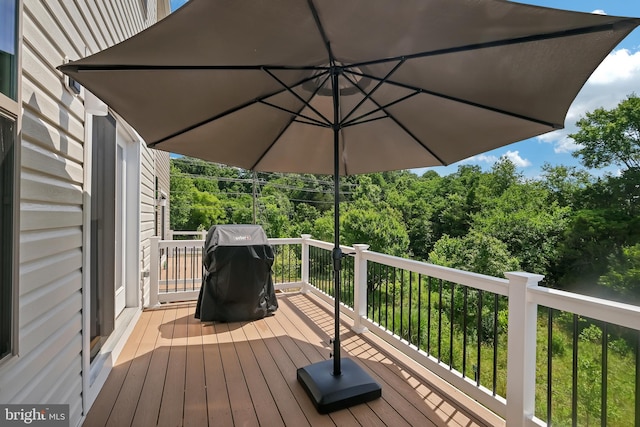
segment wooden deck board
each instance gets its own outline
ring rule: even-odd
[[[184,410],[184,395],[186,363],[186,352],[187,324],[190,311],[188,307],[179,307],[176,311],[176,315],[170,349],[169,356],[169,361],[165,375],[165,381],[158,419],[157,425],[162,426],[175,426],[182,425]],[[161,373],[148,373],[151,375],[161,375]]]
[[[106,425],[125,380],[132,360],[133,359],[139,343],[143,336],[151,316],[149,315],[140,318],[133,330],[128,341],[123,348],[119,358],[115,363],[99,395],[101,398],[101,404],[93,406],[86,419],[84,425],[89,426],[102,426]]]
[[[165,375],[169,361],[170,346],[173,335],[174,325],[176,314],[176,310],[162,310],[163,318],[163,322],[159,327],[159,333],[156,342],[156,347],[152,354],[149,366],[149,371],[152,375],[147,375],[140,395],[138,401],[138,405],[133,419],[132,426],[137,427],[142,427],[151,426],[157,424],[165,381]]]
[[[204,371],[204,356],[202,334],[202,328],[200,322],[192,316],[189,316],[187,330],[188,330],[187,347],[185,389],[184,420],[183,425],[187,427],[198,427],[206,425],[208,422],[207,410],[206,387]]]
[[[357,335],[341,324],[342,356],[351,358],[363,367],[383,388],[382,398],[326,415],[319,414],[297,380],[296,369],[328,358],[331,348],[329,341],[334,329],[332,310],[312,297],[301,294],[280,294],[279,308],[275,315],[254,322],[202,323],[193,318],[195,303],[170,305],[143,313],[113,370],[89,413],[84,425],[93,427],[106,425],[129,426],[165,425],[170,426],[306,426],[472,426],[491,425],[490,421],[478,419],[478,408],[467,409],[401,363],[364,335]]]

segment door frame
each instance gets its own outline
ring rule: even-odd
[[[123,261],[125,286],[125,307],[139,307],[141,303],[140,293],[141,269],[140,254],[141,240],[140,236],[141,220],[141,173],[140,138],[119,120],[116,129],[116,142],[123,147],[124,151],[124,206],[126,215],[124,219],[123,228],[125,238],[123,250],[125,257]]]
[[[121,321],[115,322],[115,328],[100,350],[98,356],[91,360],[91,341],[90,337],[91,321],[91,270],[97,266],[92,265],[91,247],[95,244],[91,237],[92,207],[92,189],[94,138],[93,115],[85,112],[84,177],[83,206],[83,327],[82,362],[82,392],[83,417],[85,417],[96,398],[124,345],[124,342],[131,332],[140,315],[142,308],[139,285],[141,274],[141,238],[140,234],[141,224],[140,190],[141,186],[141,147],[142,140],[119,116],[112,114],[116,121],[116,133],[122,130],[127,139],[127,158],[130,166],[126,168],[128,187],[126,193],[128,198],[129,214],[126,234],[133,237],[126,240],[128,253],[125,264],[127,273],[128,288],[125,312],[127,316],[121,316]]]

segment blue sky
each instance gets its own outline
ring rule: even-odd
[[[541,166],[546,162],[555,165],[579,165],[579,161],[570,154],[577,148],[567,136],[577,130],[575,123],[588,112],[600,107],[609,109],[614,107],[629,94],[634,93],[640,94],[640,27],[619,44],[594,73],[578,95],[569,110],[565,123],[565,129],[553,132],[534,138],[512,144],[456,163],[445,168],[441,167],[434,169],[441,175],[455,172],[460,164],[476,164],[487,170],[502,156],[508,156],[526,177],[534,178],[539,175]],[[604,13],[610,15],[640,17],[640,0],[521,0],[518,2],[534,5],[586,12]],[[172,11],[184,4],[187,0],[171,0]],[[616,173],[611,168],[606,172]],[[416,170],[420,174],[426,169]]]

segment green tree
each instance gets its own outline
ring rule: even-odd
[[[170,227],[174,230],[187,230],[187,224],[189,221],[189,217],[191,210],[191,200],[193,192],[196,190],[192,179],[182,172],[172,163],[170,167],[171,180],[170,181]]]
[[[557,256],[558,246],[566,227],[569,208],[559,206],[554,202],[549,202],[548,192],[538,182],[512,185],[503,191],[499,197],[490,200],[490,204],[473,216],[473,230],[493,237],[505,243],[510,254],[518,259],[522,269],[529,272],[547,275],[550,267]]]
[[[370,245],[370,250],[398,256],[406,255],[409,242],[408,234],[398,211],[388,207],[382,210],[377,209],[369,202],[359,202],[354,206],[350,206],[341,218],[342,238],[346,244],[366,243]]]
[[[247,194],[238,195],[234,197],[227,197],[225,193],[220,193],[221,200],[225,211],[225,223],[242,224],[253,224],[253,200],[251,195]]]
[[[263,217],[262,225],[268,237],[290,237],[291,229],[291,219],[293,212],[293,208],[288,198],[282,193],[271,189],[269,193],[260,198],[261,210],[261,220]]]
[[[600,108],[586,114],[587,115],[576,123],[580,131],[568,136],[583,147],[573,153],[574,157],[580,157],[583,165],[590,168],[601,168],[612,165],[630,168],[640,168],[640,99],[633,93],[611,110]]]
[[[640,174],[637,168],[626,169],[620,176],[606,176],[599,178],[579,193],[577,206],[570,215],[567,227],[561,241],[558,255],[555,262],[554,270],[558,285],[564,288],[584,293],[588,293],[609,298],[622,298],[613,294],[615,287],[603,287],[603,283],[599,283],[599,278],[610,270],[610,263],[622,252],[622,248],[632,246],[640,242],[640,189],[638,185]]]
[[[185,225],[187,230],[207,230],[214,225],[224,223],[224,210],[220,200],[214,195],[209,193],[198,191],[196,188],[191,194],[191,198],[189,218]]]
[[[573,166],[567,166],[561,165],[553,166],[549,163],[545,163],[542,168],[542,178],[541,183],[549,192],[552,200],[557,202],[561,206],[579,207],[582,193],[593,183],[593,178],[587,171],[578,169]]]
[[[475,231],[463,237],[455,237],[443,236],[436,244],[429,257],[430,262],[438,265],[500,277],[504,277],[504,272],[519,270],[520,266],[517,259],[510,254],[506,244],[491,236]]]
[[[632,246],[623,247],[620,254],[613,254],[609,256],[609,266],[608,270],[599,280],[599,284],[612,289],[618,294],[624,298],[626,302],[640,302],[640,243]]]
[[[439,182],[439,188],[430,201],[433,211],[432,219],[434,235],[434,241],[445,235],[456,237],[461,237],[467,234],[471,227],[472,215],[480,209],[480,201],[478,196],[479,184],[483,175],[478,166],[463,165],[459,167],[456,173],[442,178]]]

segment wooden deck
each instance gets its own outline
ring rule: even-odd
[[[169,305],[163,308],[145,311],[140,319],[85,421],[85,426],[231,426],[386,426],[486,426],[505,425],[503,421],[433,377],[415,368],[410,369],[386,347],[368,334],[356,335],[344,323],[342,338],[343,357],[350,357],[364,367],[382,387],[382,398],[326,415],[320,415],[296,379],[296,368],[328,358],[330,351],[329,338],[333,332],[332,310],[314,297],[297,294],[279,294],[279,308],[275,315],[258,321],[235,323],[201,323],[193,317],[195,303]]]

